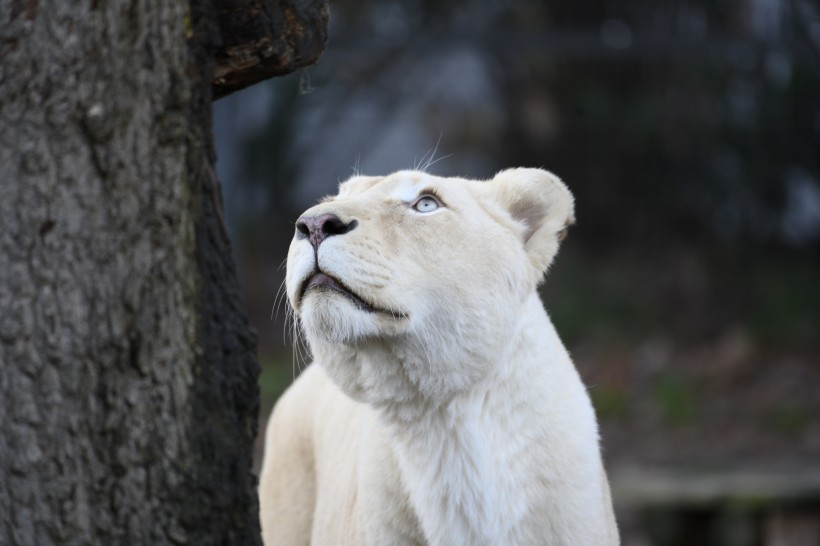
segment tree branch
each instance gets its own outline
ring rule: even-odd
[[[221,44],[215,54],[216,63],[213,82],[213,98],[217,99],[273,76],[286,74],[316,62],[326,44],[329,13],[328,0],[213,0],[220,29]]]

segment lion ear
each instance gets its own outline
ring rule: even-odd
[[[525,248],[531,263],[539,275],[545,272],[557,253],[560,242],[566,234],[567,228],[574,223],[574,200],[570,191],[560,179],[551,173],[542,169],[516,168],[499,172],[490,183],[495,198],[508,213],[525,227],[523,235]]]

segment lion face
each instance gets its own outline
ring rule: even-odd
[[[491,182],[436,177],[422,172],[402,171],[383,177],[355,177],[341,184],[339,194],[309,209],[299,218],[289,252],[286,283],[288,296],[314,354],[343,389],[355,397],[373,401],[417,394],[435,397],[451,394],[480,380],[502,358],[524,304],[557,251],[559,234],[572,219],[572,198],[565,186],[549,173],[531,168],[500,172]]]

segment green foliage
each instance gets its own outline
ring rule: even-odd
[[[260,404],[263,414],[266,414],[278,398],[290,385],[293,381],[296,375],[292,363],[291,352],[289,350],[270,354],[260,355],[261,373],[259,378],[260,388]]]
[[[800,407],[791,405],[782,405],[771,410],[768,416],[769,425],[776,431],[780,433],[792,436],[797,435],[802,432],[811,419],[810,414],[804,409]]]
[[[748,495],[739,495],[730,497],[727,501],[726,506],[726,510],[733,513],[745,513],[754,512],[766,509],[779,501],[775,498],[760,494],[758,495],[746,494]]]
[[[691,385],[682,378],[668,373],[659,377],[654,384],[654,396],[665,421],[672,426],[681,426],[692,424],[695,419],[695,394]]]
[[[542,291],[548,312],[564,342],[571,346],[592,341],[626,343],[638,341],[657,334],[661,325],[659,318],[663,311],[659,301],[646,291],[635,290],[635,279],[627,269],[607,268],[589,257],[575,254],[562,254]]]
[[[820,280],[816,264],[808,262],[783,264],[781,260],[772,260],[771,262],[757,267],[749,273],[749,302],[748,327],[756,338],[766,343],[797,344],[816,342],[820,328]]]
[[[619,420],[627,417],[628,411],[628,398],[627,394],[623,389],[612,386],[601,385],[590,389],[590,395],[597,414],[598,418],[604,420]]]

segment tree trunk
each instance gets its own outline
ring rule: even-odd
[[[0,0],[0,424],[0,544],[42,545],[55,544],[259,544],[255,479],[250,469],[257,408],[255,336],[240,308],[229,242],[221,218],[221,195],[212,167],[214,159],[210,131],[211,86],[219,33],[216,11],[208,0],[107,0]]]

